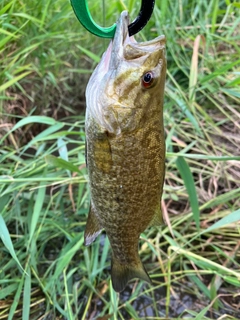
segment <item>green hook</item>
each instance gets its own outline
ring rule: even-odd
[[[92,18],[87,4],[87,0],[71,0],[71,3],[76,16],[80,22],[87,30],[96,35],[103,38],[113,38],[116,30],[116,24],[114,24],[110,27],[105,28],[97,25]],[[129,32],[129,37],[135,34],[143,28],[151,17],[153,11],[155,0],[142,0],[141,8],[138,17],[128,26]]]
[[[115,24],[110,27],[105,28],[97,25],[92,18],[87,4],[87,0],[71,0],[71,3],[76,16],[82,25],[90,32],[100,37],[105,38],[113,38],[115,33],[116,28],[116,24]]]

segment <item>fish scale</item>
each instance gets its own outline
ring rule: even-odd
[[[85,244],[90,245],[104,228],[109,239],[112,250],[112,263],[111,272],[113,288],[117,291],[122,291],[129,280],[136,277],[152,283],[138,255],[138,245],[140,234],[149,226],[154,225],[158,226],[162,224],[161,201],[165,169],[165,148],[163,122],[163,97],[166,71],[165,48],[165,37],[161,36],[148,42],[138,43],[133,38],[128,36],[128,28],[129,20],[127,12],[123,12],[118,22],[115,37],[89,80],[86,92],[87,109],[86,114],[86,156],[88,169],[91,200],[91,206],[85,231]],[[145,73],[152,82],[145,87],[144,78]]]

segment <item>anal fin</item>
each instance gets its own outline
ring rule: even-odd
[[[99,223],[92,207],[92,205],[91,204],[88,216],[87,223],[85,228],[84,239],[84,244],[87,246],[91,244],[101,232],[102,230],[102,229]]]

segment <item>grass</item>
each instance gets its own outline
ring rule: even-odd
[[[143,234],[140,243],[140,254],[153,280],[152,288],[141,282],[131,283],[124,293],[117,295],[112,289],[109,276],[110,264],[109,242],[103,235],[89,248],[83,247],[83,235],[89,203],[84,154],[84,90],[89,76],[108,44],[108,40],[100,39],[86,32],[78,22],[68,1],[58,0],[29,1],[3,0],[0,5],[0,188],[0,233],[2,241],[0,252],[0,319],[131,319],[239,319],[240,288],[240,210],[240,134],[240,64],[239,3],[232,1],[156,1],[154,17],[137,37],[141,42],[163,33],[167,36],[168,71],[165,94],[164,114],[167,154],[166,177],[163,198],[163,209],[167,222],[160,230],[150,228]],[[138,1],[117,1],[103,8],[104,1],[88,1],[93,18],[101,25],[109,25],[116,20],[122,10],[128,8],[133,18],[138,14]]]

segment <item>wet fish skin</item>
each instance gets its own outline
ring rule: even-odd
[[[86,114],[86,160],[88,168],[91,199],[91,205],[85,232],[85,244],[90,245],[104,228],[110,241],[112,252],[112,268],[111,273],[113,288],[118,292],[123,290],[129,280],[136,277],[152,283],[140,259],[138,252],[139,236],[149,225],[162,225],[161,200],[165,170],[165,148],[163,118],[163,100],[166,70],[165,47],[165,37],[161,36],[153,40],[138,44],[133,37],[129,38],[127,28],[129,24],[128,14],[125,10],[117,23],[117,28],[114,40],[110,44],[101,61],[93,73],[89,81],[86,92],[87,109]],[[154,79],[147,89],[144,85],[144,76],[150,72]]]

